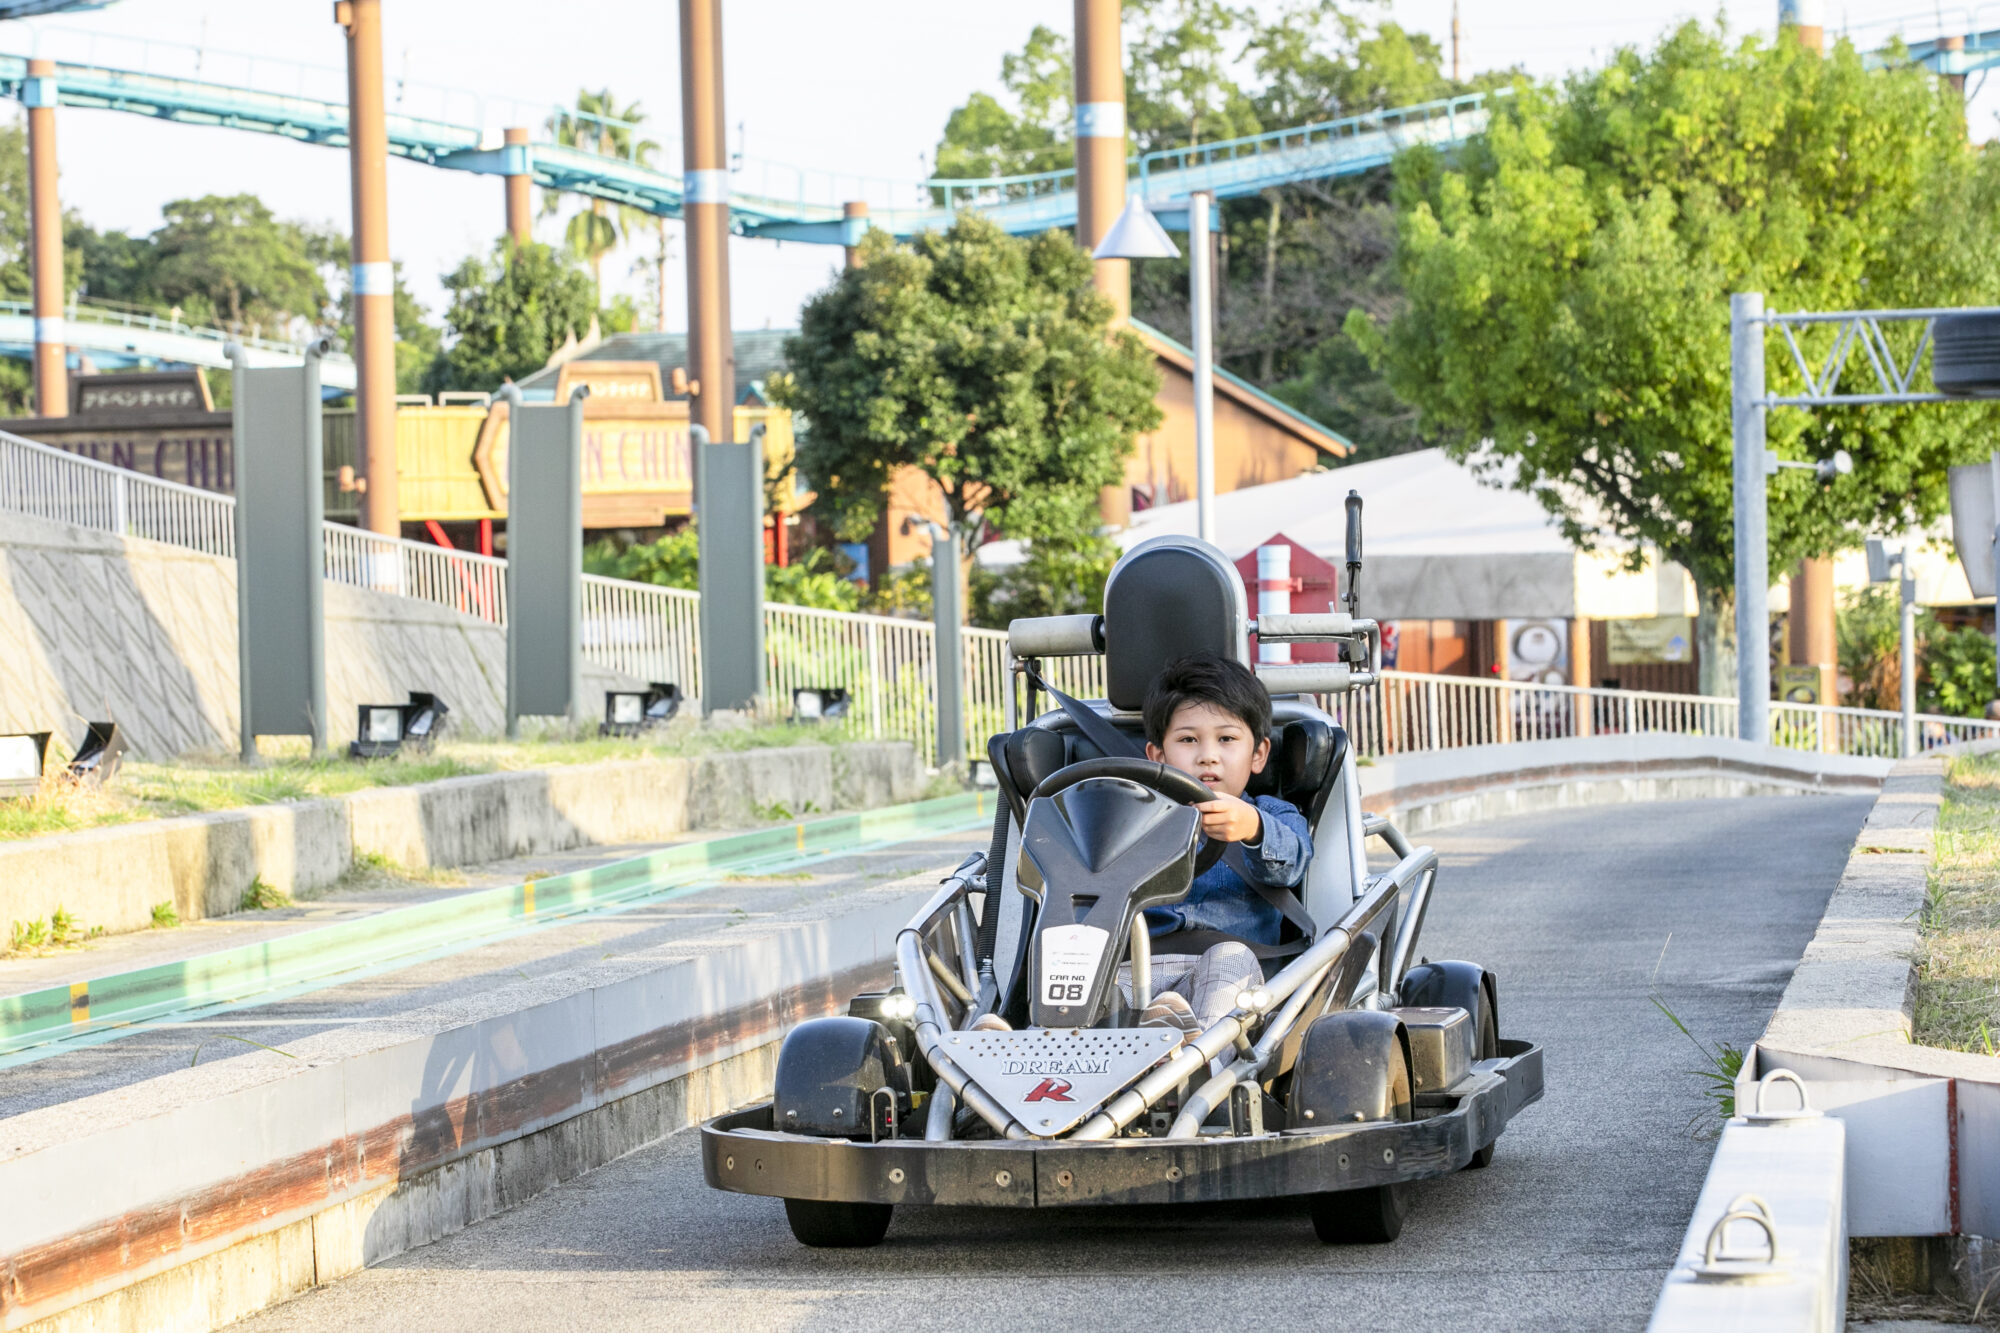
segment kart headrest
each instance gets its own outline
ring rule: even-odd
[[[1117,562],[1107,580],[1104,597],[1105,663],[1108,701],[1118,710],[1139,711],[1151,684],[1171,661],[1205,650],[1248,665],[1247,601],[1240,575],[1220,550],[1207,543],[1181,536],[1162,536],[1137,545]]]

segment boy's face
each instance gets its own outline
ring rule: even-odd
[[[1206,703],[1186,703],[1175,711],[1161,745],[1147,744],[1148,758],[1180,770],[1204,782],[1214,793],[1240,798],[1251,776],[1262,771],[1269,757],[1270,740],[1253,740],[1250,728],[1237,716]]]

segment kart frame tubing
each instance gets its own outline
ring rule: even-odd
[[[1476,1150],[1495,1139],[1514,1114],[1543,1095],[1542,1051],[1528,1042],[1503,1040],[1501,1058],[1477,1063],[1449,1111],[1411,1122],[1377,1122],[1332,1130],[1287,1131],[1254,1136],[1212,1135],[1193,1140],[1151,1137],[1104,1140],[856,1141],[774,1132],[770,1102],[715,1118],[701,1128],[706,1181],[715,1188],[769,1197],[911,1205],[1039,1207],[1180,1203],[1275,1197],[1357,1189],[1443,1176],[1465,1167]]]

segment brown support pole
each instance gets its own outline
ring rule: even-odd
[[[1591,620],[1579,617],[1570,621],[1570,641],[1571,685],[1587,689],[1594,684],[1594,666],[1592,658]],[[1593,733],[1593,706],[1589,694],[1574,695],[1575,709],[1575,736],[1587,736]]]
[[[352,271],[356,337],[357,423],[367,483],[361,499],[362,527],[377,534],[400,536],[400,520],[395,423],[395,334],[393,312],[393,269],[389,253],[386,184],[387,143],[383,91],[380,0],[340,0],[335,6],[335,21],[346,30],[348,49],[351,188],[353,212]]]
[[[1965,39],[1963,35],[1942,36],[1939,41],[1939,49],[1944,52],[1954,52],[1962,54],[1965,48]],[[1946,82],[1962,96],[1965,90],[1965,77],[1963,73],[1945,75]]]
[[[725,131],[721,15],[721,0],[680,0],[685,179],[683,216],[686,235],[689,319],[687,376],[695,383],[690,402],[691,422],[704,426],[713,442],[733,441],[734,368],[728,280],[729,194]]]
[[[1824,53],[1823,0],[1779,0],[1779,31],[1790,30],[1801,44],[1815,53]]]
[[[68,416],[67,351],[64,317],[63,235],[59,200],[55,131],[56,81],[53,61],[31,59],[22,97],[28,109],[32,251],[31,265],[36,411],[42,417]]]
[[[1815,558],[1802,561],[1799,573],[1792,582],[1793,623],[1796,635],[1791,641],[1795,663],[1815,666],[1819,674],[1819,696],[1822,704],[1838,704],[1837,689],[1838,661],[1834,567],[1831,558]]]
[[[516,245],[526,245],[532,240],[531,211],[532,164],[529,147],[530,131],[523,127],[510,127],[504,131],[507,171],[504,177],[507,233]]]
[[[1125,206],[1126,184],[1125,86],[1122,67],[1121,0],[1074,0],[1076,133],[1075,146],[1078,209],[1077,242],[1086,249],[1095,249]],[[1096,260],[1094,285],[1114,304],[1116,320],[1123,321],[1130,315],[1130,264],[1124,259]]]
[[[843,206],[844,266],[850,269],[861,265],[860,244],[867,231],[869,207],[866,201],[848,201]]]

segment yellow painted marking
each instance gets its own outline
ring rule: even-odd
[[[70,987],[70,1015],[73,1024],[87,1024],[90,1020],[88,983],[72,983]]]
[[[524,882],[524,913],[530,915],[534,914],[536,909],[535,898],[535,885],[533,881]]]
[[[797,850],[802,853],[805,851],[805,836],[806,830],[803,824],[795,825],[796,843]]]

